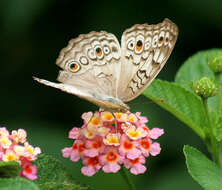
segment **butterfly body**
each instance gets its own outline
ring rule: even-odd
[[[121,41],[121,47],[115,35],[103,31],[99,32],[91,32],[88,34],[83,34],[76,38],[69,41],[68,46],[62,49],[56,63],[59,66],[63,69],[59,74],[57,80],[62,83],[54,83],[41,79],[35,78],[37,81],[46,85],[51,86],[80,97],[89,101],[108,111],[115,112],[125,112],[129,110],[129,107],[123,102],[127,102],[139,96],[157,75],[165,64],[172,51],[176,41],[178,33],[178,29],[176,25],[166,18],[163,22],[155,25],[150,25],[144,24],[140,25],[136,25],[124,31]]]

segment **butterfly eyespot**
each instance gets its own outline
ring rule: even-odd
[[[86,65],[88,64],[88,60],[85,56],[81,56],[79,60],[81,64]]]
[[[96,54],[100,59],[103,55],[103,53],[101,48],[100,47],[97,47],[95,48]]]
[[[163,37],[161,36],[159,39],[160,44],[163,40]]]
[[[158,47],[161,47],[162,46],[164,42],[164,38],[165,32],[163,31],[161,31],[159,35],[158,43]]]
[[[166,46],[169,42],[169,32],[167,32],[165,38],[164,46],[165,44]]]
[[[143,43],[141,40],[138,40],[136,46],[136,51],[138,51],[138,52],[142,49]]]
[[[156,48],[158,39],[158,37],[159,36],[155,35],[152,42],[152,47],[155,48]]]
[[[161,47],[162,46],[164,37],[162,36],[160,36],[158,42],[158,47]]]
[[[128,49],[131,50],[133,50],[135,45],[134,42],[134,40],[130,40],[132,41],[129,41],[128,45]]]
[[[108,46],[105,46],[104,48],[104,52],[106,55],[110,53],[110,50]]]
[[[76,72],[80,70],[80,66],[77,62],[73,61],[69,63],[68,67],[71,72]]]

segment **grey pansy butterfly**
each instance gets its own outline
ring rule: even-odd
[[[127,102],[139,96],[158,74],[165,64],[171,53],[176,42],[178,34],[178,27],[167,18],[163,22],[155,25],[137,24],[130,28],[124,31],[121,41],[121,48],[117,39],[113,34],[102,31],[100,32],[91,32],[88,34],[83,34],[76,38],[69,41],[68,46],[62,49],[56,63],[59,66],[63,69],[58,76],[58,80],[62,83],[55,83],[34,77],[35,80],[46,85],[57,88],[71,94],[76,95],[91,102],[108,111],[115,112],[119,111],[124,112],[128,111],[129,107],[123,102]]]

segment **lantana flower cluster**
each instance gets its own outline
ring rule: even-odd
[[[134,114],[129,112],[125,113],[95,112],[97,113],[88,112],[81,115],[84,122],[83,126],[79,128],[74,127],[69,133],[69,138],[74,140],[73,146],[64,148],[62,151],[63,157],[70,158],[71,161],[76,162],[82,159],[83,165],[81,172],[87,176],[92,176],[101,169],[107,173],[116,173],[121,169],[121,165],[124,165],[131,173],[136,175],[144,173],[146,170],[145,161],[146,163],[146,157],[158,155],[161,151],[160,144],[152,140],[156,139],[164,133],[163,129],[155,128],[149,129],[146,124],[148,121],[146,117],[142,117],[139,112]]]
[[[41,151],[39,147],[35,147],[35,148],[27,142],[27,138],[26,140],[27,135],[26,131],[23,129],[13,130],[10,135],[8,130],[4,127],[0,127],[0,161],[8,162],[11,161],[17,161],[20,165],[22,168],[20,175],[23,177],[33,180],[37,179],[37,167],[31,163],[37,159],[37,155],[41,153]]]

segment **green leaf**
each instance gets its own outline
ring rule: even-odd
[[[19,178],[0,179],[0,189],[3,190],[40,190],[36,184],[31,181],[27,180],[28,179],[17,177]]]
[[[188,171],[193,178],[206,190],[222,190],[222,169],[218,167],[215,163],[210,160],[204,155],[199,151],[193,147],[186,145],[185,145],[183,150],[186,158],[186,163],[188,170]]]
[[[8,177],[6,178],[11,177],[13,177],[20,176],[20,172],[21,168],[18,162],[14,161],[7,162],[1,161],[0,162],[0,177],[3,178]]]
[[[205,138],[204,127],[206,122],[204,114],[204,107],[201,98],[187,90],[178,84],[159,80],[155,80],[144,92],[143,94],[147,97],[155,101],[162,107],[167,110],[183,122],[192,128],[200,137],[204,139]],[[163,100],[163,102],[159,102],[158,100]]]
[[[47,183],[39,184],[39,186],[42,190],[46,189],[47,190],[83,190],[88,189],[90,188],[83,187],[79,187],[81,186],[71,183],[65,182],[61,183],[55,182],[45,182]]]
[[[218,119],[216,124],[214,128],[213,127],[214,132],[213,130],[214,133],[215,138],[216,136],[217,141],[221,141],[222,139],[222,117],[221,115]]]
[[[199,80],[200,78],[204,77],[208,77],[214,79],[214,74],[209,67],[207,63],[207,56],[213,54],[217,51],[219,51],[219,49],[211,49],[213,50],[201,51],[188,58],[180,68],[177,73],[175,78],[175,82],[178,83],[188,89],[192,91],[191,85],[193,81]]]
[[[38,171],[38,178],[35,182],[40,186],[42,190],[57,190],[59,189],[64,190],[68,189],[75,190],[86,190],[90,189],[87,187],[83,187],[76,183],[72,175],[66,167],[58,160],[50,156],[42,154],[43,155],[40,155],[35,163],[37,165]]]
[[[222,139],[222,106],[218,114],[216,114],[216,119],[214,121],[213,131],[214,135],[217,140],[217,141],[221,141]]]

